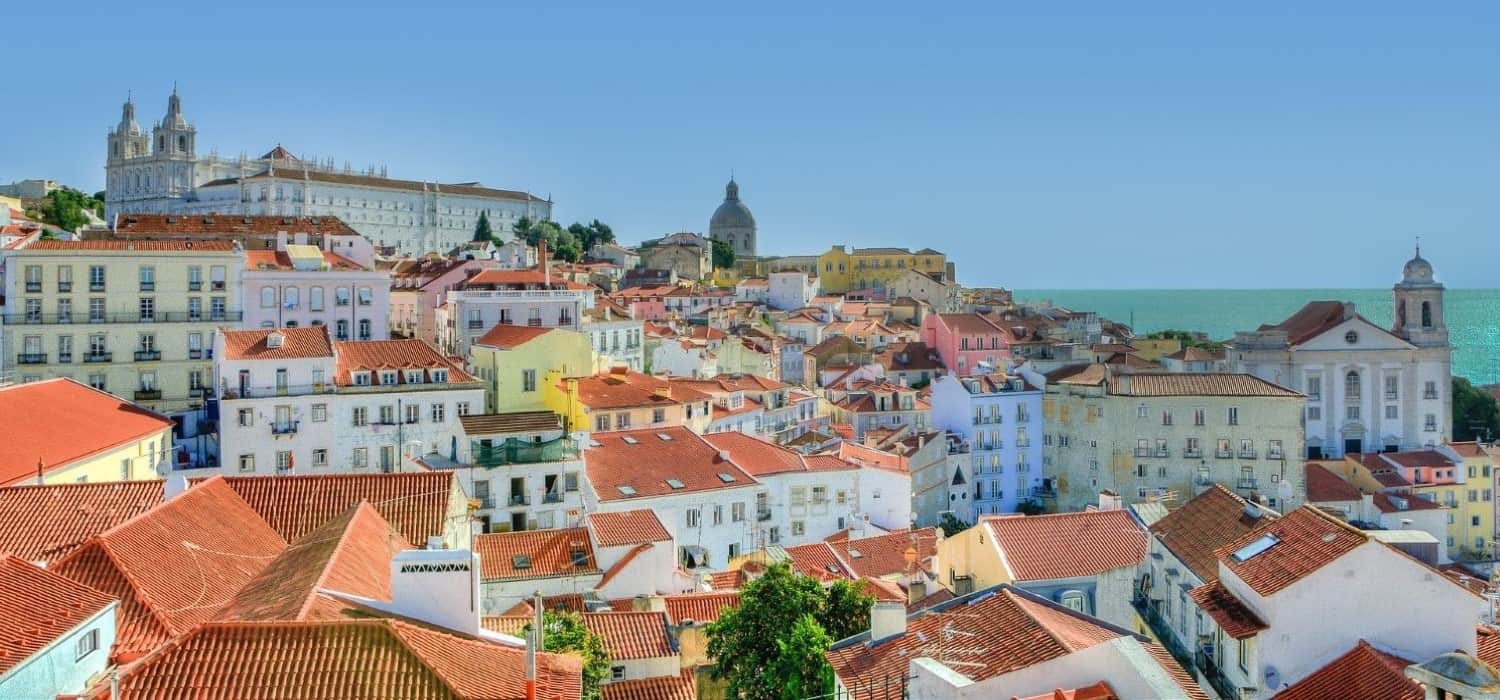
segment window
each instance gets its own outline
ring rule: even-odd
[[[368,425],[368,416],[366,407],[355,407],[352,412],[352,425],[355,427],[362,427]]]
[[[105,299],[101,298],[91,298],[89,301],[89,322],[94,323],[101,323],[105,322]]]
[[[311,422],[325,422],[327,417],[327,405],[322,403],[312,404],[310,408]]]
[[[666,422],[666,412],[664,408],[655,408],[653,411],[653,424],[660,424]]]
[[[241,427],[251,427],[253,424],[253,409],[245,408],[238,409],[238,425]]]
[[[90,291],[99,292],[105,291],[106,285],[105,268],[102,266],[89,266],[89,275]]]
[[[396,423],[395,414],[395,407],[391,405],[383,405],[379,407],[379,423],[385,425],[393,425]]]
[[[522,392],[535,392],[537,388],[537,371],[534,369],[522,369]]]
[[[226,289],[226,266],[212,266],[210,272],[210,287],[212,291],[222,291]]]
[[[1395,405],[1385,405],[1384,416],[1386,420],[1396,420],[1399,416],[1399,408]]]
[[[444,403],[433,403],[430,407],[431,422],[436,423],[441,423],[445,421],[446,408]]]
[[[1201,408],[1194,409],[1194,426],[1205,426],[1205,410]]]
[[[1357,421],[1360,419],[1360,407],[1356,405],[1354,406],[1346,406],[1346,420]]]
[[[793,520],[791,523],[791,533],[793,537],[805,535],[805,522],[801,520]]]
[[[188,287],[189,291],[200,291],[202,287],[202,270],[200,266],[188,266]]]
[[[615,415],[615,430],[624,430],[630,428],[630,414],[627,412],[622,412]]]
[[[1308,398],[1312,400],[1317,400],[1321,398],[1321,377],[1316,375],[1307,377],[1307,390]]]
[[[1249,673],[1250,638],[1238,640],[1237,651],[1237,662],[1240,672]],[[1353,335],[1352,330],[1349,334]]]
[[[318,286],[310,287],[309,300],[309,309],[312,311],[324,311],[324,291],[322,287]]]
[[[1229,407],[1227,411],[1227,425],[1239,425],[1238,416],[1238,407]]]
[[[359,371],[352,374],[355,386],[369,386],[371,383],[371,374],[367,371]]]
[[[744,502],[736,502],[731,505],[731,522],[743,522],[745,519],[745,513],[746,511]]]
[[[1321,411],[1319,406],[1309,406],[1307,409],[1307,420],[1321,420]]]
[[[226,320],[227,316],[226,305],[226,301],[224,297],[212,297],[210,301],[211,303],[210,314],[210,319],[218,321]]]
[[[372,337],[372,327],[370,319],[362,319],[358,321],[358,332],[360,340],[370,340]]]
[[[1059,594],[1058,599],[1058,603],[1065,607],[1085,614],[1089,614],[1089,608],[1087,594],[1082,591],[1074,590],[1067,590]]]
[[[595,432],[604,432],[609,430],[610,426],[610,416],[607,414],[602,414],[595,416]]]
[[[1424,385],[1424,399],[1432,400],[1438,398],[1437,382],[1433,381],[1426,381]]]
[[[686,510],[686,526],[689,528],[696,528],[700,526],[701,512],[699,509],[694,508]]]
[[[154,305],[154,297],[141,297],[138,304],[139,310],[139,320],[145,322],[150,322],[155,320]]]
[[[1146,418],[1149,416],[1149,412],[1148,407],[1144,404],[1138,405],[1138,418]]]
[[[312,451],[312,465],[316,467],[327,466],[327,454],[328,452],[326,448],[317,448]]]
[[[75,660],[80,660],[97,650],[99,645],[99,632],[97,628],[89,630],[79,637],[75,643]]]
[[[360,447],[353,449],[351,457],[351,463],[354,468],[363,468],[368,466],[368,448]]]
[[[611,666],[611,681],[620,681],[625,679],[626,667],[622,665]]]
[[[293,460],[291,451],[278,451],[276,454],[276,467],[277,471],[286,471],[291,469],[293,464]]]
[[[768,535],[768,539],[771,544],[778,544],[780,541],[780,530],[779,526],[773,526],[769,528]]]
[[[1361,398],[1361,385],[1360,376],[1357,371],[1352,370],[1345,374],[1345,395],[1347,399],[1356,400]]]
[[[1437,419],[1435,414],[1430,413],[1425,415],[1424,420],[1424,432],[1437,432]]]
[[[276,291],[274,287],[268,286],[263,286],[260,290],[260,306],[263,308],[274,308],[276,305]]]
[[[244,472],[255,472],[255,458],[254,454],[246,453],[248,454],[241,454],[238,459],[238,463],[239,471]]]
[[[723,510],[722,505],[714,505],[712,512],[712,525],[723,525]]]
[[[461,401],[456,404],[456,415],[461,416],[469,415],[470,410],[469,407],[469,402],[465,401]]]
[[[1162,426],[1169,426],[1173,425],[1173,416],[1171,410],[1164,410],[1162,413]]]
[[[1399,398],[1398,385],[1398,378],[1395,376],[1386,376],[1384,379],[1384,396],[1386,400],[1395,400]]]
[[[398,383],[398,373],[392,370],[381,371],[380,378],[380,383],[383,385],[394,385]]]
[[[412,424],[419,423],[420,419],[420,405],[414,403],[404,406],[405,418],[405,422],[408,424]]]
[[[1344,338],[1347,344],[1356,344],[1359,339],[1358,332],[1351,330],[1346,333]]]

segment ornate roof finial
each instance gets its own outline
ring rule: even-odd
[[[1421,258],[1420,249],[1420,237],[1422,236],[1418,235],[1414,238],[1416,239],[1415,248],[1416,257]]]
[[[173,85],[173,96],[176,96],[178,91],[177,86],[177,82],[178,81],[174,80]]]

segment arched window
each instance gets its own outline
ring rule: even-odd
[[[177,147],[179,152],[186,152],[186,139],[185,135],[179,135],[177,139]]]
[[[276,291],[274,287],[268,286],[263,286],[260,291],[261,301],[260,303],[262,308],[274,308],[276,305]]]
[[[1346,398],[1353,399],[1359,399],[1361,394],[1361,387],[1360,376],[1358,372],[1351,370],[1345,375],[1345,392]]]
[[[1429,301],[1423,301],[1421,305],[1421,324],[1424,329],[1431,328],[1433,327],[1431,304]]]
[[[1404,328],[1407,323],[1406,303],[1403,299],[1397,306],[1397,327]]]

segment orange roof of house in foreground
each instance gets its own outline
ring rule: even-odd
[[[1214,554],[1215,550],[1273,519],[1272,512],[1257,507],[1253,508],[1242,498],[1221,485],[1216,484],[1150,525],[1150,531],[1162,540],[1163,544],[1203,581],[1210,582],[1218,578],[1218,560]]]
[[[127,481],[63,484],[40,486],[17,486],[0,488],[0,554],[12,554],[28,561],[52,562],[60,559],[93,537],[159,505],[164,499],[163,481]]]
[[[1303,506],[1216,549],[1215,557],[1260,596],[1269,596],[1291,585],[1368,541],[1366,534],[1333,518],[1310,506]],[[1233,555],[1242,548],[1265,538],[1272,544],[1252,556],[1241,560]]]
[[[552,576],[601,574],[587,529],[579,527],[554,530],[533,530],[475,535],[473,542],[474,551],[480,556],[483,581],[542,578]]]
[[[337,363],[334,382],[341,385],[353,385],[352,372],[363,371],[377,372],[381,370],[430,369],[448,370],[448,383],[473,382],[478,380],[455,365],[428,342],[420,339],[398,339],[394,340],[335,341],[335,352]],[[406,384],[405,372],[397,372],[397,380],[402,386]],[[429,376],[423,381],[431,381]]]
[[[986,517],[980,521],[992,534],[1015,580],[1028,581],[1073,578],[1096,575],[1105,571],[1138,564],[1146,555],[1147,537],[1145,530],[1126,509],[1031,516]]]
[[[633,680],[612,682],[601,686],[601,700],[698,700],[694,669],[683,669],[678,676],[662,676]]]
[[[549,327],[532,326],[509,324],[498,324],[473,342],[474,345],[506,350],[512,349],[544,335],[558,329]]]
[[[670,540],[671,536],[655,512],[649,509],[638,509],[628,511],[591,513],[587,516],[588,524],[600,546],[605,547],[647,543]]]
[[[35,566],[14,556],[0,556],[0,675],[7,674],[19,664],[54,643],[113,604],[113,597],[61,575]]]
[[[333,347],[326,326],[312,326],[297,328],[238,330],[227,329],[219,331],[225,342],[224,360],[304,359],[333,357]],[[274,345],[271,339],[273,335],[277,336]]]
[[[694,493],[726,488],[747,487],[757,482],[737,465],[733,456],[725,460],[717,448],[700,436],[680,425],[660,428],[592,434],[591,439],[599,445],[586,450],[586,466],[590,483],[600,501],[607,502],[643,497]]]
[[[1414,662],[1377,649],[1361,639],[1350,651],[1276,694],[1277,700],[1319,700],[1329,698],[1379,698],[1383,700],[1421,700],[1426,696],[1421,684],[1405,675],[1404,669]]]
[[[397,473],[238,477],[224,477],[224,482],[288,542],[299,540],[315,529],[364,501],[369,502],[392,527],[414,546],[424,546],[430,536],[444,536],[457,477],[450,472]]]
[[[611,661],[672,657],[678,654],[669,632],[666,613],[661,611],[610,611],[606,612],[583,612],[579,617],[588,630],[600,636]],[[532,620],[529,616],[484,616],[481,625],[488,630],[519,637]]]
[[[0,387],[0,462],[0,487],[35,480],[39,468],[50,471],[156,435],[173,427],[172,419],[68,378],[46,380]]]

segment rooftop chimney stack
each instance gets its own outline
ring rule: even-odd
[[[467,550],[433,549],[430,540],[426,549],[400,551],[392,558],[391,591],[391,612],[475,636],[480,632],[480,562],[477,554]]]
[[[906,630],[906,620],[907,614],[905,605],[900,602],[877,602],[872,605],[870,620],[871,641],[876,641],[903,634]]]

